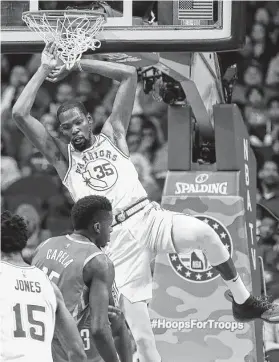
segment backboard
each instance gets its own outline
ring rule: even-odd
[[[125,0],[121,1],[109,1],[99,8],[107,13],[107,22],[100,37],[103,46],[96,51],[100,53],[119,52],[181,52],[196,51],[204,52],[211,51],[222,51],[239,49],[243,45],[245,34],[245,2],[228,0],[218,1],[196,1],[174,0],[150,1]],[[1,39],[2,53],[20,53],[37,52],[43,50],[43,43],[39,35],[30,31],[21,19],[23,11],[52,10],[64,10],[69,7],[92,9],[92,4],[99,6],[98,1],[53,1],[42,1],[34,0],[20,1],[1,1]]]

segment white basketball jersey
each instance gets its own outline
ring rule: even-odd
[[[54,291],[50,282],[44,272],[33,266],[18,266],[2,261],[1,262],[0,280],[1,290],[0,298],[1,334],[1,361],[26,362],[52,362],[51,345],[55,326],[56,298]]]
[[[76,151],[71,144],[68,145],[69,162],[69,169],[62,183],[66,186],[75,202],[83,197],[95,194],[107,197],[112,204],[113,210],[125,208],[142,198],[147,197],[146,192],[139,180],[137,172],[129,157],[122,153],[111,141],[107,136],[101,134],[96,137],[96,142],[89,148],[82,152]]]

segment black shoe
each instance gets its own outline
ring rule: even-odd
[[[279,323],[279,305],[269,302],[268,297],[255,297],[251,295],[243,304],[237,304],[233,299],[232,295],[230,295],[232,299],[232,309],[235,320],[243,322],[248,322],[257,319],[261,319],[269,323]]]

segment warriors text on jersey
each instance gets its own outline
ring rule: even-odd
[[[49,280],[43,272],[33,266],[17,266],[1,260],[1,272],[0,276],[1,292],[0,296],[1,306],[0,312],[1,318],[1,361],[28,362],[48,362],[52,361],[51,345],[55,326],[56,298],[53,288]]]
[[[76,151],[71,144],[68,147],[69,161],[69,168],[63,182],[69,191],[74,201],[78,201],[80,198],[94,194],[96,194],[107,197],[111,201],[114,212],[117,209],[123,209],[142,198],[148,197],[146,192],[140,182],[135,168],[129,157],[123,154],[103,133],[96,137],[96,142],[89,148],[82,152]]]
[[[58,237],[50,238],[40,245],[35,254],[32,263],[44,271],[55,284],[57,284],[63,296],[67,308],[75,319],[83,341],[86,354],[88,358],[88,362],[96,362],[102,361],[96,350],[92,337],[90,327],[89,290],[85,284],[83,278],[83,270],[86,264],[96,256],[104,253],[98,247],[82,235],[64,235]],[[66,362],[68,359],[58,340],[54,336],[53,345],[53,355],[56,362]]]

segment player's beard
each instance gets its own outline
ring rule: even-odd
[[[81,152],[88,148],[90,145],[90,140],[89,140],[84,137],[82,141],[83,142],[75,142],[75,140],[72,141],[72,144],[77,151]]]

